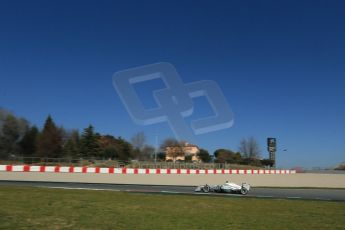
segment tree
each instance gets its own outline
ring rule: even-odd
[[[0,140],[0,157],[3,158],[8,158],[9,156],[17,154],[18,150],[17,142],[20,137],[20,130],[18,122],[16,118],[16,117],[11,114],[8,114],[3,121]]]
[[[7,114],[7,110],[1,107],[0,108],[0,121],[1,121],[7,116],[6,112]],[[0,124],[1,126],[1,122]]]
[[[214,153],[214,154],[216,158],[216,162],[223,163],[240,163],[241,161],[241,154],[239,153],[235,153],[234,151],[226,149],[217,149]]]
[[[164,151],[167,147],[176,146],[181,146],[181,142],[180,142],[177,140],[173,138],[167,138],[164,140],[163,141],[160,146],[160,149]]]
[[[131,143],[134,149],[137,149],[142,150],[145,146],[146,141],[146,137],[144,133],[145,132],[139,132],[135,134],[131,139]]]
[[[214,157],[217,159],[219,156],[219,154],[225,151],[228,151],[233,152],[233,151],[225,149],[217,149],[214,153]]]
[[[231,163],[240,163],[242,158],[242,157],[240,152],[236,152],[234,156],[233,157],[233,162]]]
[[[96,134],[92,125],[90,125],[86,128],[85,128],[82,134],[81,139],[81,156],[84,157],[100,157],[101,153],[101,150],[99,142],[99,135]]]
[[[232,151],[227,149],[217,149],[214,154],[216,157],[216,162],[221,163],[230,163],[232,160],[234,154],[236,154]]]
[[[157,153],[157,159],[160,161],[164,161],[166,159],[166,155],[165,152],[161,152]]]
[[[190,162],[188,163],[192,162],[192,155],[186,155],[185,158],[185,162]]]
[[[110,135],[104,135],[99,138],[99,143],[101,150],[101,155],[106,158],[109,159],[114,159],[118,157],[117,149],[116,145],[117,143],[116,138]]]
[[[244,158],[253,158],[257,159],[260,158],[260,149],[259,145],[254,137],[250,137],[248,138],[243,138],[240,143],[239,150],[241,154],[242,154]]]
[[[149,145],[145,145],[141,151],[141,153],[139,159],[140,160],[145,161],[151,159],[155,152],[156,151],[154,147]]]
[[[20,148],[19,143],[29,128],[29,122],[23,118],[19,118],[9,111],[0,107],[0,158],[6,158],[10,156],[15,156],[20,154]]]
[[[197,155],[201,161],[207,163],[211,161],[211,157],[208,151],[204,149],[200,149],[199,153]]]
[[[146,145],[146,137],[143,131],[138,133],[136,133],[131,139],[131,143],[133,148],[132,155],[132,156],[134,159],[145,160],[149,159],[151,157],[147,154],[151,154],[154,153],[154,147],[152,151],[151,146]],[[150,151],[150,153],[147,152]]]
[[[99,143],[101,152],[100,156],[110,159],[117,159],[121,161],[127,161],[131,159],[135,159],[138,155],[137,154],[130,143],[120,137],[116,138],[110,135],[104,135],[99,137]]]
[[[67,140],[63,147],[63,155],[64,157],[73,158],[79,158],[81,157],[80,142],[80,136],[78,130],[72,130],[71,132],[67,134]]]
[[[267,166],[273,167],[274,163],[274,161],[270,159],[262,159],[261,162],[262,165]]]
[[[36,155],[37,147],[37,142],[39,134],[39,131],[37,127],[36,126],[32,126],[32,127],[28,129],[19,143],[20,151],[23,157],[32,157]]]
[[[49,115],[46,120],[42,131],[38,138],[37,147],[37,155],[41,157],[57,158],[62,157],[62,136],[60,130],[55,124],[51,116]]]
[[[2,134],[2,128],[5,121],[9,115],[12,115],[13,117],[13,114],[7,110],[3,108],[0,108],[0,137]]]
[[[117,146],[118,156],[119,160],[124,161],[128,161],[128,160],[133,158],[133,149],[131,144],[122,138],[120,136],[117,140]]]
[[[261,160],[256,158],[242,158],[241,162],[240,163],[240,164],[245,165],[260,166],[262,166]]]

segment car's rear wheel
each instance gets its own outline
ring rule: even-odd
[[[248,192],[249,191],[245,188],[242,188],[240,192],[241,192],[242,195],[246,195]]]

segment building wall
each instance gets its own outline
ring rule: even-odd
[[[187,142],[182,148],[182,150],[184,154],[184,155],[174,157],[172,156],[174,151],[178,151],[180,150],[176,148],[180,148],[182,147],[167,147],[165,151],[166,155],[166,161],[171,161],[169,160],[176,161],[185,161],[185,156],[192,156],[192,161],[200,161],[200,160],[197,155],[199,153],[199,149],[198,147],[193,145],[189,145]]]

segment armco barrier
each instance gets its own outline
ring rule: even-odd
[[[250,169],[246,170],[234,169],[150,169],[128,168],[111,168],[89,167],[78,167],[70,166],[72,167],[58,166],[43,166],[21,165],[0,165],[0,171],[7,172],[30,172],[53,173],[85,173],[108,174],[171,174],[294,174],[297,172],[294,170],[256,170]]]

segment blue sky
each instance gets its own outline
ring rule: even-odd
[[[219,147],[237,150],[239,142],[243,137],[254,136],[260,143],[263,157],[267,157],[266,137],[278,137],[277,166],[285,167],[300,166],[309,167],[318,166],[327,167],[345,161],[345,3],[341,1],[219,1],[144,1],[5,1],[0,2],[0,106],[8,109],[40,126],[50,113],[57,123],[69,129],[74,128],[81,130],[89,124],[93,124],[98,132],[129,138],[136,132],[144,131],[150,143],[155,145],[155,135],[161,140],[173,135],[166,123],[148,126],[139,126],[132,121],[112,86],[112,76],[114,72],[137,66],[160,62],[171,62],[176,68],[185,83],[203,80],[214,80],[220,85],[235,115],[235,123],[233,128],[197,136],[196,144],[212,152]],[[152,105],[151,90],[159,87],[159,81],[151,84],[144,84],[139,91],[145,104]],[[202,117],[210,113],[208,105],[201,98],[195,101],[196,110],[192,118]]]

